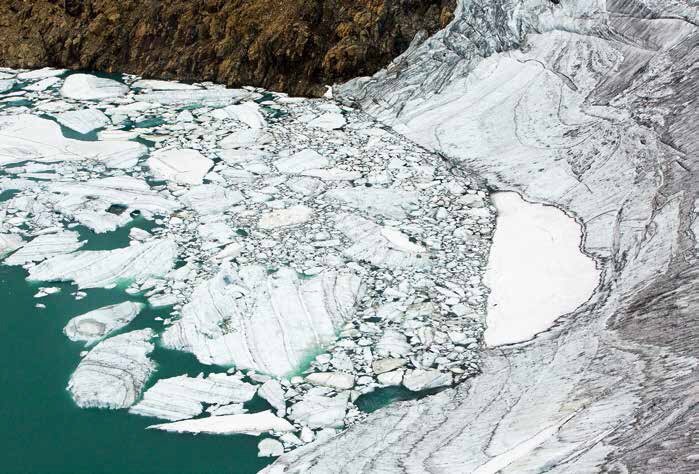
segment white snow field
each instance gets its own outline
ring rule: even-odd
[[[582,232],[579,224],[555,207],[529,203],[514,192],[499,192],[491,196],[498,212],[496,228],[484,282],[491,290],[488,306],[487,323],[484,339],[489,347],[526,341],[550,327],[558,317],[574,310],[588,299],[598,283],[599,275],[593,260],[580,251]]]

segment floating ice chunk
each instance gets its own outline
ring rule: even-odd
[[[159,150],[151,154],[147,161],[147,164],[152,172],[156,177],[181,184],[201,184],[204,177],[213,165],[213,161],[203,156],[200,152],[190,149],[168,149],[166,150]]]
[[[403,379],[403,385],[411,391],[417,392],[441,387],[450,386],[453,382],[453,378],[451,372],[444,372],[434,369],[423,370],[421,369],[414,369],[406,372]]]
[[[404,369],[400,369],[389,372],[382,373],[377,376],[378,381],[383,385],[390,386],[398,386],[402,384],[405,371]]]
[[[323,392],[316,389],[312,389],[303,396],[302,400],[292,405],[288,417],[294,421],[313,429],[322,428],[340,428],[344,426],[344,420],[349,400],[349,392],[344,392],[332,397],[327,396]]]
[[[329,190],[325,194],[326,197],[339,201],[345,204],[358,209],[363,210],[375,215],[381,215],[393,219],[402,219],[406,217],[406,209],[416,208],[419,198],[417,193],[404,191],[397,189],[355,187],[350,188],[338,188]]]
[[[76,220],[98,233],[112,230],[131,221],[130,212],[137,209],[142,212],[144,216],[161,215],[168,215],[173,211],[181,207],[178,202],[164,198],[150,189],[149,185],[142,179],[124,175],[105,178],[96,179],[83,183],[78,182],[58,183],[51,184],[48,188],[50,192],[50,198],[59,212]],[[120,216],[106,211],[114,204],[124,206],[124,211]]]
[[[393,329],[386,329],[376,346],[376,352],[381,356],[387,356],[391,355],[398,356],[407,356],[411,351],[411,347],[407,340],[406,336],[402,333]]]
[[[4,264],[11,265],[23,265],[30,262],[39,262],[52,257],[73,252],[83,246],[85,242],[79,240],[79,233],[71,231],[62,231],[57,233],[41,235],[27,243],[19,250],[5,260]]]
[[[39,92],[43,91],[61,82],[61,79],[54,77],[50,77],[38,81],[32,84],[25,86],[23,89],[28,91]]]
[[[487,327],[484,336],[486,344],[492,346],[526,341],[538,333],[549,328],[558,317],[574,310],[590,296],[597,285],[599,274],[592,259],[580,252],[579,247],[582,237],[580,225],[555,207],[529,203],[513,192],[493,194],[493,201],[498,210],[497,224],[485,278],[486,285],[492,289],[488,302]]]
[[[46,162],[51,163],[56,162],[87,159],[102,161],[109,167],[120,168],[135,166],[139,159],[147,153],[147,147],[137,142],[121,141],[84,141],[68,139],[64,137],[58,124],[52,121],[27,114],[23,115],[0,118],[0,166],[17,162],[32,161]]]
[[[110,123],[109,119],[104,113],[97,109],[91,108],[83,109],[65,112],[55,115],[56,120],[63,125],[81,134],[86,134],[92,131],[103,127]]]
[[[359,179],[362,177],[362,172],[347,170],[339,168],[331,168],[329,169],[313,169],[304,171],[300,173],[302,176],[315,177],[325,181],[351,181]]]
[[[162,342],[168,347],[193,352],[200,361],[207,364],[232,365],[242,369],[255,369],[261,372],[277,375],[285,375],[297,369],[311,349],[324,346],[335,340],[337,329],[354,314],[355,304],[361,293],[360,278],[352,273],[327,270],[313,277],[301,279],[295,270],[283,268],[270,275],[263,266],[242,266],[237,274],[229,264],[223,264],[218,275],[195,289],[190,302],[182,310],[182,318],[165,331]]]
[[[221,89],[193,90],[166,90],[140,94],[135,97],[138,101],[153,103],[170,106],[181,106],[198,105],[214,107],[219,107],[242,101],[246,99],[251,98],[254,94],[245,90],[239,89]]]
[[[0,259],[9,254],[13,252],[19,248],[23,245],[23,240],[21,236],[14,234],[0,233]]]
[[[253,128],[236,131],[227,136],[227,137],[220,141],[219,146],[223,149],[246,148],[251,147],[257,143],[261,135],[260,129]]]
[[[139,137],[139,132],[131,130],[132,131],[116,130],[104,130],[97,133],[98,140],[117,140],[121,141],[128,140],[132,140]]]
[[[297,174],[307,170],[326,167],[330,165],[329,160],[315,151],[310,149],[305,149],[290,156],[278,159],[274,164],[279,171],[283,173],[293,174]]]
[[[306,381],[314,385],[322,386],[332,388],[338,390],[349,390],[355,385],[355,378],[353,375],[339,372],[318,372],[308,375],[305,379]]]
[[[251,101],[241,104],[228,106],[219,110],[225,113],[229,117],[235,119],[247,125],[253,129],[260,129],[265,127],[266,123],[259,106],[256,102]]]
[[[341,113],[331,113],[326,113],[310,121],[308,124],[311,127],[320,128],[326,130],[333,130],[343,128],[346,124],[346,120]]]
[[[345,255],[355,260],[366,260],[377,266],[384,266],[390,268],[415,267],[425,267],[430,265],[427,250],[419,244],[411,242],[406,235],[395,229],[380,226],[366,219],[349,214],[340,214],[336,220],[336,227],[355,243],[344,251]]]
[[[232,404],[220,406],[210,406],[205,410],[213,416],[219,416],[240,414],[247,413],[248,410],[244,408],[244,404],[238,403],[240,404]]]
[[[18,74],[17,77],[20,80],[40,80],[48,78],[53,78],[62,75],[68,71],[65,69],[57,69],[47,67],[39,69],[23,72]]]
[[[149,89],[155,91],[163,91],[186,90],[201,90],[200,86],[173,81],[155,80],[138,80],[132,84],[132,88]]]
[[[296,177],[290,179],[286,182],[286,186],[293,192],[306,196],[311,196],[320,193],[324,187],[323,182],[315,178],[307,177]]]
[[[123,303],[104,307],[75,317],[70,320],[64,328],[64,332],[69,339],[75,341],[84,341],[90,344],[129,324],[140,312],[143,306],[142,304],[128,301]]]
[[[244,197],[239,191],[235,191],[215,184],[204,184],[192,188],[186,193],[180,197],[180,200],[188,206],[201,214],[218,214],[223,212],[233,205],[242,201]]]
[[[195,378],[184,375],[160,380],[151,388],[146,391],[142,400],[131,408],[130,412],[138,415],[161,418],[173,421],[191,418],[200,414],[205,410],[203,404],[218,404],[243,403],[252,399],[256,391],[256,386],[242,381],[237,377],[224,374],[211,374],[207,377],[200,376]]]
[[[263,214],[258,224],[260,228],[268,230],[283,227],[288,227],[300,225],[310,220],[313,214],[313,210],[305,206],[297,205],[289,208],[276,210]]]
[[[256,436],[268,432],[290,432],[295,431],[294,426],[284,419],[273,415],[270,410],[258,413],[218,416],[213,416],[150,426],[147,428],[182,433],[234,434],[246,434]]]
[[[388,358],[384,359],[380,359],[373,362],[372,367],[374,374],[380,374],[394,370],[402,367],[406,365],[407,361],[401,358]]]
[[[10,90],[15,86],[16,82],[14,79],[4,79],[0,80],[0,93],[4,93]]]
[[[27,281],[73,281],[81,288],[89,288],[108,287],[124,281],[165,275],[173,268],[177,253],[177,246],[174,241],[166,239],[143,243],[135,242],[129,247],[114,250],[94,251],[79,251],[51,258],[30,269]]]
[[[284,452],[284,447],[281,442],[271,438],[267,438],[262,440],[258,444],[258,457],[274,457],[281,456]]]
[[[61,95],[68,98],[79,100],[97,100],[122,96],[128,93],[129,89],[126,85],[111,79],[103,78],[87,74],[72,74],[66,78],[61,89]]]
[[[258,390],[258,396],[267,401],[272,407],[276,409],[278,415],[283,416],[286,411],[286,405],[284,391],[279,381],[272,379],[262,384]]]
[[[148,356],[154,347],[150,341],[155,335],[151,329],[144,329],[115,336],[99,343],[83,358],[69,380],[68,389],[77,405],[83,408],[94,407],[114,409],[126,408],[135,403],[148,379],[155,368],[155,364]]]

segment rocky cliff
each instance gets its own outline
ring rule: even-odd
[[[182,0],[165,2],[157,0],[125,0],[118,2],[107,0],[0,0],[0,65],[31,68],[49,66],[131,73],[160,78],[198,81],[209,80],[233,86],[252,85],[302,95],[321,95],[324,91],[324,85],[375,72],[407,48],[420,31],[431,33],[446,25],[452,18],[456,0],[287,0],[282,2],[271,0]]]

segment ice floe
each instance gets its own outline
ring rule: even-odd
[[[215,405],[227,405],[233,403],[237,404],[249,401],[255,395],[257,388],[253,385],[242,381],[236,375],[216,374],[211,374],[207,376],[189,377],[185,375],[158,380],[155,385],[145,392],[142,400],[131,408],[130,412],[144,416],[155,417],[175,421],[194,417],[204,412],[204,404]]]
[[[174,265],[177,249],[176,245],[172,240],[165,239],[141,243],[137,242],[125,248],[112,250],[96,251],[79,251],[51,258],[30,269],[28,280],[33,281],[73,281],[81,288],[88,288],[109,287],[126,281],[155,276],[162,276],[168,273]]]
[[[40,262],[48,258],[70,253],[78,249],[83,246],[85,242],[79,240],[79,233],[71,231],[62,231],[55,233],[40,235],[23,245],[23,247],[9,257],[5,259],[4,263],[8,265],[23,265],[32,262]]]
[[[128,301],[118,304],[104,307],[75,317],[70,320],[64,328],[64,332],[68,338],[74,341],[83,341],[89,344],[105,337],[114,331],[124,327],[130,323],[140,312],[143,308],[143,304]]]
[[[86,134],[103,127],[110,122],[109,118],[100,110],[93,108],[85,108],[87,109],[74,110],[61,113],[55,115],[56,120],[61,124],[81,134]]]
[[[265,411],[260,413],[217,416],[212,416],[196,419],[186,420],[163,424],[149,426],[148,428],[181,433],[235,434],[259,435],[263,433],[274,432],[279,433],[295,431],[294,426],[284,419],[276,416],[269,411]]]
[[[242,267],[237,272],[225,264],[215,277],[196,288],[189,303],[182,310],[182,318],[164,332],[162,341],[169,347],[193,352],[199,360],[207,364],[234,365],[239,368],[252,369],[276,375],[285,375],[296,369],[309,351],[327,345],[335,339],[335,331],[353,315],[355,302],[360,295],[360,279],[348,272],[326,271],[312,278],[302,279],[296,271],[285,267],[271,274],[264,267],[255,265]]]
[[[84,408],[93,407],[116,409],[129,407],[137,400],[146,382],[155,368],[155,364],[148,356],[154,347],[151,341],[155,334],[151,329],[144,329],[115,336],[99,343],[83,358],[72,375],[68,384],[68,389],[77,405]]]
[[[0,233],[0,258],[4,257],[8,254],[13,252],[19,248],[23,245],[23,240],[20,235],[14,234]]]
[[[81,288],[102,287],[144,297],[163,326],[163,346],[192,353],[202,364],[229,366],[229,377],[247,384],[281,416],[288,416],[299,436],[288,432],[278,438],[286,450],[328,436],[364,417],[352,401],[382,386],[402,384],[408,371],[432,370],[457,383],[478,371],[479,342],[482,335],[485,294],[480,277],[495,214],[478,182],[437,156],[420,149],[358,111],[323,100],[296,99],[272,92],[258,105],[264,90],[229,90],[205,84],[138,83],[136,77],[125,75],[123,84],[132,88],[121,96],[89,100],[63,99],[57,88],[21,92],[36,108],[0,109],[0,190],[13,190],[0,206],[0,235],[17,235],[17,245],[82,224],[81,235],[114,231],[129,224],[129,231],[117,233],[132,244],[114,250],[73,250],[33,266],[28,262],[29,281],[71,281]],[[197,387],[210,384],[210,378],[179,377],[156,382],[133,411],[177,421],[184,431],[238,432],[225,417],[249,415],[242,401],[204,398]],[[82,332],[107,337],[109,323],[91,314]],[[80,140],[66,138],[67,129],[91,133]],[[148,230],[140,229],[141,217],[150,220]]]
[[[168,150],[161,150],[152,154],[147,160],[147,164],[154,175],[159,178],[170,181],[182,184],[201,184],[204,177],[213,165],[213,161],[205,157],[199,152],[195,150],[185,149],[170,149]]]
[[[61,95],[67,98],[79,100],[96,100],[123,96],[129,91],[129,87],[124,84],[114,80],[95,76],[87,74],[72,74],[66,78],[61,89]]]

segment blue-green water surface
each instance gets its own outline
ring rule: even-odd
[[[39,286],[25,282],[26,272],[20,267],[0,266],[0,357],[3,363],[0,379],[1,394],[0,413],[1,473],[255,473],[272,460],[257,458],[257,437],[239,435],[231,436],[183,435],[144,429],[150,425],[164,421],[129,414],[125,411],[85,410],[77,408],[66,389],[68,379],[80,361],[80,352],[85,349],[82,344],[72,342],[61,332],[67,321],[78,314],[127,300],[144,301],[143,296],[129,296],[120,289],[106,290],[87,290],[88,296],[79,301],[69,294],[77,288],[67,283],[49,285],[63,288],[60,293],[39,299],[33,297]],[[149,385],[159,378],[186,373],[193,376],[201,372],[220,371],[224,369],[200,365],[192,355],[157,347],[152,356],[159,368]],[[156,310],[147,308],[121,332],[147,327],[163,328],[154,318],[158,316],[166,317],[169,309]],[[254,411],[266,408],[265,403],[257,398],[249,408]],[[46,309],[35,308],[38,302],[47,305]],[[115,241],[124,237],[118,232]]]

